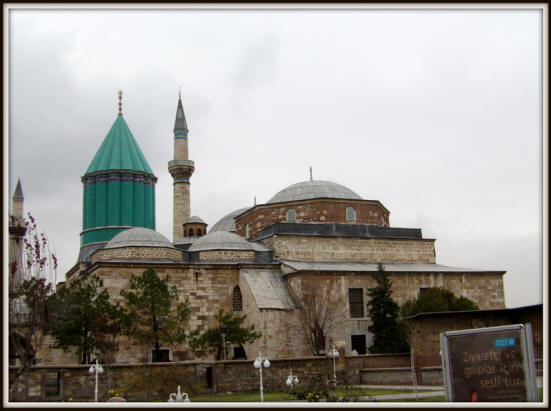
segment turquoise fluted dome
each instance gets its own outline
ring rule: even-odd
[[[84,185],[83,194],[83,229],[81,233],[81,246],[93,243],[107,242],[120,232],[133,227],[142,227],[155,230],[155,192],[154,187],[157,180],[122,115],[120,113],[106,136],[81,180]]]

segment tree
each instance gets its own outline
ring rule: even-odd
[[[20,246],[20,239],[23,238],[22,259],[17,259],[15,255],[10,256],[8,292],[9,306],[9,357],[18,359],[18,366],[15,377],[13,399],[17,401],[19,389],[19,382],[22,375],[26,375],[24,392],[25,400],[28,400],[30,377],[28,372],[35,362],[37,353],[42,345],[42,339],[48,314],[48,307],[47,302],[52,290],[52,285],[46,281],[50,269],[57,269],[57,260],[54,254],[49,253],[47,239],[44,233],[39,233],[35,220],[29,212],[28,219],[12,217],[10,224],[10,234],[14,234],[16,245]]]
[[[401,308],[401,314],[403,318],[409,317],[420,313],[429,312],[463,311],[474,310],[478,310],[479,308],[475,302],[463,296],[457,297],[450,291],[442,287],[438,288],[430,288],[426,290],[416,299],[408,300]]]
[[[343,306],[337,302],[335,296],[331,293],[331,289],[329,285],[321,286],[319,282],[307,281],[302,283],[300,289],[297,291],[296,300],[298,306],[294,311],[299,324],[299,330],[305,338],[310,348],[313,355],[322,355],[326,347],[326,340],[329,334],[341,323],[345,316]]]
[[[183,342],[186,338],[186,327],[189,315],[189,305],[187,301],[178,303],[175,308],[172,303],[179,299],[176,286],[170,286],[170,278],[168,273],[164,279],[160,278],[154,269],[146,269],[141,276],[131,275],[128,290],[121,290],[120,295],[125,298],[125,332],[140,343],[144,345],[152,345],[154,349],[152,359],[154,363],[160,360],[160,349],[161,343],[173,344]]]
[[[101,354],[105,357],[110,352],[117,349],[116,338],[121,333],[121,309],[119,304],[111,304],[107,290],[103,288],[103,281],[97,276],[82,271],[77,279],[72,281],[53,295],[50,302],[51,310],[51,317],[48,323],[48,333],[52,335],[56,341],[55,347],[67,351],[75,347],[83,365],[89,363],[92,354]]]
[[[377,284],[376,286],[368,289],[368,293],[370,300],[367,305],[367,309],[372,322],[368,329],[374,336],[373,343],[370,348],[370,352],[375,353],[396,353],[409,351],[409,347],[405,337],[404,326],[399,320],[399,314],[400,310],[398,305],[392,298],[392,283],[381,264],[379,270],[372,274]]]
[[[202,334],[195,332],[190,336],[190,347],[195,354],[202,356],[208,353],[212,353],[216,351],[216,358],[219,359],[223,358],[223,338],[220,329],[220,325],[225,324],[227,328],[225,339],[226,344],[237,344],[241,345],[253,342],[262,336],[261,332],[255,331],[254,323],[248,327],[242,327],[246,317],[245,315],[239,316],[232,313],[225,313],[221,308],[215,317],[218,325],[214,328],[209,329]]]

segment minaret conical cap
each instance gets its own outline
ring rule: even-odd
[[[176,118],[174,126],[174,132],[178,131],[182,131],[187,133],[189,131],[188,129],[184,111],[181,99],[181,95],[179,93],[179,98],[177,107]]]
[[[21,184],[19,178],[17,184],[17,185],[14,192],[13,197],[14,198],[19,198],[23,199],[24,198],[22,189]]]

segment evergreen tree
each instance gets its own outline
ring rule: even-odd
[[[403,318],[409,317],[420,313],[429,312],[467,311],[479,309],[476,303],[465,297],[457,297],[450,291],[441,287],[439,288],[429,288],[421,295],[416,299],[409,300],[401,307],[401,314]]]
[[[119,305],[110,304],[108,291],[103,288],[103,282],[98,276],[83,272],[77,278],[55,293],[49,302],[50,312],[47,332],[53,336],[56,342],[55,347],[68,351],[71,347],[76,347],[81,363],[85,364],[89,363],[92,354],[101,354],[105,355],[118,347],[115,340],[121,331],[121,310]]]
[[[410,351],[405,335],[404,326],[399,320],[399,306],[392,298],[392,283],[381,265],[379,265],[379,270],[372,275],[376,281],[377,285],[368,289],[368,293],[370,300],[367,305],[367,309],[372,322],[368,329],[374,337],[373,343],[369,349],[370,353],[397,353]]]
[[[223,340],[220,327],[223,323],[227,328],[225,339],[226,344],[236,344],[240,345],[252,342],[261,337],[261,333],[255,330],[254,324],[248,327],[243,327],[243,322],[247,319],[245,315],[239,316],[232,313],[225,313],[221,308],[215,318],[218,325],[214,328],[209,329],[200,336],[197,331],[193,333],[190,339],[190,346],[194,353],[198,355],[203,356],[208,353],[216,352],[216,358],[220,359],[224,358],[223,353]]]
[[[186,328],[189,315],[189,306],[187,302],[181,302],[174,306],[173,305],[178,299],[178,294],[176,286],[170,286],[170,278],[168,273],[164,279],[160,278],[154,269],[146,269],[141,276],[132,275],[129,282],[128,290],[121,290],[120,295],[125,298],[125,332],[141,344],[154,346],[152,359],[154,363],[160,360],[160,349],[161,343],[171,344],[183,342],[186,338]]]

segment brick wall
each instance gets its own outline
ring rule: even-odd
[[[301,235],[284,235],[280,234],[262,241],[268,246],[274,249],[274,258],[283,258],[316,261],[351,261],[374,262],[418,262],[435,263],[434,239],[395,239],[340,237],[324,237]]]
[[[362,200],[341,200],[319,199],[317,200],[308,200],[276,204],[270,204],[260,205],[255,207],[244,215],[238,218],[235,223],[236,233],[244,237],[246,233],[245,227],[248,224],[250,228],[250,238],[254,239],[261,230],[277,222],[287,222],[287,210],[294,209],[296,213],[296,222],[303,222],[355,223],[359,224],[382,225],[389,226],[389,212],[378,201]],[[347,207],[352,207],[356,212],[356,221],[347,221],[346,216],[346,211]]]

